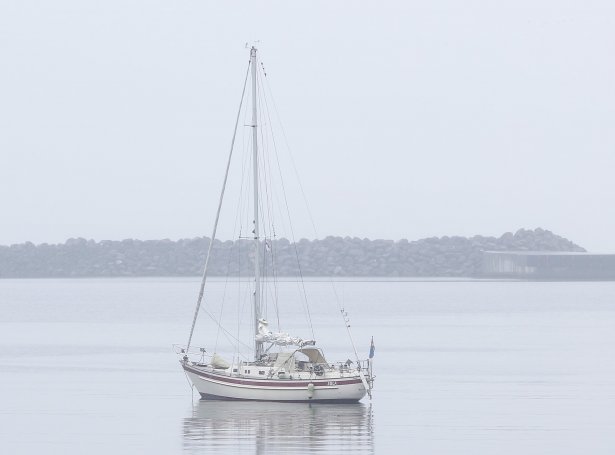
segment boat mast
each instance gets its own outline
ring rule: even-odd
[[[250,56],[252,76],[252,94],[253,98],[252,109],[253,151],[253,170],[254,192],[254,232],[255,248],[254,271],[255,279],[254,302],[254,317],[255,337],[258,333],[258,322],[261,316],[260,301],[260,258],[259,245],[260,241],[259,234],[259,208],[258,185],[259,181],[258,176],[258,147],[257,140],[258,136],[257,123],[257,61],[256,57],[257,49],[253,46],[250,52]],[[255,340],[255,360],[259,360],[263,352],[262,342]]]

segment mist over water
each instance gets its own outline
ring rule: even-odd
[[[0,3],[0,166],[0,426],[1,454],[368,454],[611,455],[615,446],[615,282],[511,282],[389,278],[394,276],[485,277],[539,267],[484,251],[614,252],[615,131],[613,127],[615,4],[606,0],[486,2],[284,2],[212,2],[36,0]],[[235,350],[235,339],[252,340],[255,320],[265,316],[273,328],[306,339],[316,338],[330,363],[355,358],[340,314],[347,310],[360,358],[367,358],[371,338],[375,343],[373,399],[350,405],[201,402],[181,369],[172,344],[186,344],[199,286],[199,278],[127,278],[201,275],[215,213],[218,257],[209,264],[209,276],[263,276],[263,312],[246,279],[210,278],[193,342],[226,359],[252,356],[250,341]],[[247,58],[252,43],[252,105],[238,103]],[[598,257],[577,278],[613,278],[604,272],[609,263]],[[378,277],[332,282],[317,275]],[[225,168],[229,177],[222,206],[217,203]],[[543,260],[560,273],[568,261]],[[278,276],[311,277],[303,285]],[[231,136],[233,159],[226,165]],[[558,277],[537,272],[532,278]]]
[[[615,444],[611,423],[615,421],[615,310],[613,302],[615,283],[561,283],[397,281],[347,281],[335,283],[339,296],[350,317],[360,356],[366,357],[371,335],[376,343],[374,399],[354,406],[200,402],[194,398],[170,345],[185,342],[198,286],[198,279],[100,279],[92,280],[0,280],[0,453],[203,453],[393,453],[608,454]],[[327,280],[306,281],[317,340],[330,361],[353,357]],[[296,283],[288,280],[279,284],[285,305],[299,309],[288,314],[290,331],[302,335],[301,303],[291,300]],[[207,297],[213,311],[230,284],[213,280]],[[197,343],[211,343],[216,339],[204,314],[197,328]]]
[[[1,58],[7,70],[0,72],[0,204],[3,216],[0,244],[56,242],[79,236],[98,240],[132,238],[183,238],[209,234],[224,167],[247,60],[246,41],[260,40],[258,47],[319,232],[324,235],[396,239],[451,235],[496,235],[522,227],[544,226],[596,252],[615,251],[613,206],[615,132],[613,128],[615,9],[612,1],[521,0],[505,2],[443,0],[438,2],[309,2],[220,3],[117,0],[98,2],[32,0],[0,3]],[[298,238],[314,236],[300,193],[289,193]],[[221,239],[233,239],[231,222],[219,231]],[[286,140],[276,133],[280,147]]]

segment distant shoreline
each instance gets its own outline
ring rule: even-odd
[[[533,230],[520,229],[513,234],[509,232],[499,237],[434,237],[411,241],[374,240],[344,237],[329,237],[319,240],[303,240],[293,243],[284,238],[260,242],[261,268],[263,275],[276,276],[280,279],[296,277],[333,277],[337,280],[366,278],[387,281],[412,281],[416,279],[451,281],[469,281],[489,278],[482,275],[483,251],[524,251],[585,252],[583,248],[547,230],[538,228]],[[0,247],[0,278],[98,278],[131,277],[201,277],[210,238],[200,237],[175,241],[167,240],[147,240],[97,241],[82,239],[70,239],[63,244],[52,245],[27,243]],[[251,275],[254,262],[254,242],[250,240],[224,241],[215,240],[208,272],[209,277],[247,277]]]

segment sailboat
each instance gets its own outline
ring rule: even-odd
[[[272,332],[263,311],[261,285],[263,279],[261,271],[261,247],[268,242],[261,235],[261,221],[259,191],[259,138],[257,82],[258,61],[256,47],[251,47],[239,112],[237,118],[223,185],[214,224],[213,232],[208,248],[200,290],[187,344],[177,348],[180,359],[180,364],[192,385],[204,400],[240,400],[290,402],[358,402],[368,394],[371,400],[374,377],[372,369],[373,339],[369,359],[360,360],[354,344],[346,311],[340,309],[356,359],[330,363],[326,358],[323,349],[317,345],[315,339],[305,339],[282,332]],[[250,73],[252,89],[252,120],[249,126],[252,130],[251,151],[253,192],[253,236],[250,240],[254,246],[253,262],[252,327],[253,358],[234,358],[230,363],[217,353],[209,354],[206,348],[195,349],[192,345],[194,330],[203,298],[210,260],[218,226],[243,100]]]

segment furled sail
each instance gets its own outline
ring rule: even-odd
[[[298,337],[294,337],[284,332],[280,332],[274,333],[269,330],[268,323],[265,319],[258,319],[258,332],[255,338],[257,342],[270,343],[277,345],[284,346],[295,345],[300,346],[315,345],[315,340],[304,340]]]

